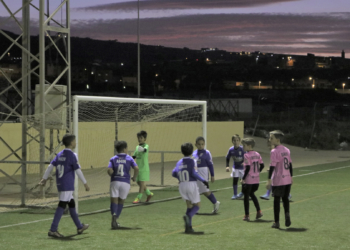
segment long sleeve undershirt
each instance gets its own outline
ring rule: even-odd
[[[86,179],[85,179],[83,174],[80,168],[76,170],[75,171],[75,172],[79,178],[83,183],[84,184],[88,183],[87,182]]]
[[[264,163],[263,163],[259,165],[261,166],[260,167],[259,172],[261,172],[264,168]]]
[[[242,178],[244,181],[247,176],[250,170],[250,165],[246,165],[245,168],[244,176]]]
[[[46,170],[44,174],[43,179],[46,179],[44,180],[48,179],[49,176],[54,167],[51,163]]]
[[[292,164],[290,161],[290,165],[289,167],[291,178],[293,175],[293,171]]]

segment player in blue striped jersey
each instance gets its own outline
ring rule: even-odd
[[[238,185],[238,180],[242,178],[244,174],[244,170],[243,166],[244,156],[245,153],[242,146],[240,145],[241,141],[240,137],[238,134],[234,134],[236,135],[232,136],[232,140],[233,146],[229,148],[226,158],[226,171],[229,172],[229,164],[230,158],[233,158],[233,163],[231,177],[233,177],[233,195],[231,199],[234,200],[243,196],[243,194],[241,191],[238,195],[237,193]]]
[[[128,150],[126,141],[118,141],[115,146],[117,153],[118,154],[111,158],[108,167],[107,173],[111,176],[110,191],[111,203],[110,208],[112,216],[112,229],[119,229],[119,224],[117,221],[122,211],[125,199],[126,199],[130,189],[130,171],[132,167],[134,170],[134,174],[131,179],[134,181],[136,180],[139,170],[138,166],[132,157],[127,154]]]
[[[196,160],[198,169],[198,174],[204,179],[208,182],[209,174],[210,172],[210,174],[212,183],[215,181],[214,172],[213,162],[212,157],[210,151],[205,149],[205,140],[204,138],[200,136],[201,137],[197,137],[195,146],[196,144],[197,150],[193,151],[192,157]],[[214,206],[214,211],[213,209],[212,213],[216,213],[218,212],[220,203],[209,189],[209,188],[204,185],[201,181],[197,181],[198,189],[199,187],[199,192],[200,194],[204,194],[210,201]],[[209,169],[209,173],[208,172]]]
[[[43,177],[39,184],[40,185],[44,186],[53,168],[56,168],[56,180],[59,197],[59,203],[55,213],[54,217],[48,236],[59,238],[64,237],[63,235],[58,232],[58,225],[66,207],[68,205],[70,214],[77,228],[78,235],[80,234],[89,227],[89,225],[81,223],[76,212],[75,206],[75,202],[73,196],[75,176],[76,173],[79,178],[84,184],[86,191],[89,191],[90,189],[85,179],[78,161],[77,153],[76,155],[72,150],[76,147],[75,135],[69,134],[63,135],[62,142],[66,147],[64,150],[57,154],[55,158],[53,159],[45,172]]]
[[[192,224],[192,217],[198,212],[200,205],[200,195],[198,190],[197,181],[198,180],[204,183],[204,185],[208,187],[208,182],[206,181],[198,174],[197,169],[196,161],[191,158],[193,151],[193,145],[190,143],[185,143],[181,145],[181,151],[184,157],[178,161],[175,167],[172,172],[172,176],[179,180],[179,191],[182,197],[186,202],[187,208],[186,213],[183,217],[185,224],[185,233],[193,233]]]

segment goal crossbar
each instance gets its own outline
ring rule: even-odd
[[[154,99],[132,98],[105,97],[93,96],[81,96],[77,95],[73,97],[73,133],[76,137],[76,146],[75,151],[79,156],[79,132],[78,127],[79,121],[79,103],[84,101],[89,102],[96,102],[123,103],[146,104],[173,104],[182,105],[180,104],[187,105],[197,105],[202,107],[201,113],[202,119],[202,135],[207,143],[207,101],[182,100],[162,99]],[[76,208],[78,213],[78,178],[75,178],[75,185],[74,198],[76,202]]]

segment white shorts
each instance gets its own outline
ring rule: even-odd
[[[115,198],[126,199],[130,189],[130,184],[128,183],[118,181],[114,181],[110,183],[110,197]]]
[[[204,168],[198,168],[198,173],[204,180],[209,181],[209,177],[208,168],[206,167],[202,167]],[[211,191],[203,184],[203,182],[197,180],[197,184],[199,189],[199,192],[200,194]]]
[[[74,199],[73,194],[74,191],[60,191],[62,192],[58,192],[58,196],[60,201],[66,202],[70,202],[71,199]]]
[[[234,173],[232,170],[231,177],[238,178],[236,177],[240,178],[243,178],[244,174],[244,170],[238,170],[236,168]]]
[[[200,202],[200,195],[198,189],[197,183],[195,181],[191,181],[189,182],[180,182],[179,187],[179,191],[183,199],[186,200],[190,201],[193,204]]]

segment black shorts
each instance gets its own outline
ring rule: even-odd
[[[242,189],[243,194],[248,194],[248,195],[253,193],[258,190],[259,186],[259,184],[243,184]]]
[[[279,186],[272,186],[272,192],[274,196],[282,197],[287,196],[287,198],[290,193],[291,189],[291,184],[287,185]]]

